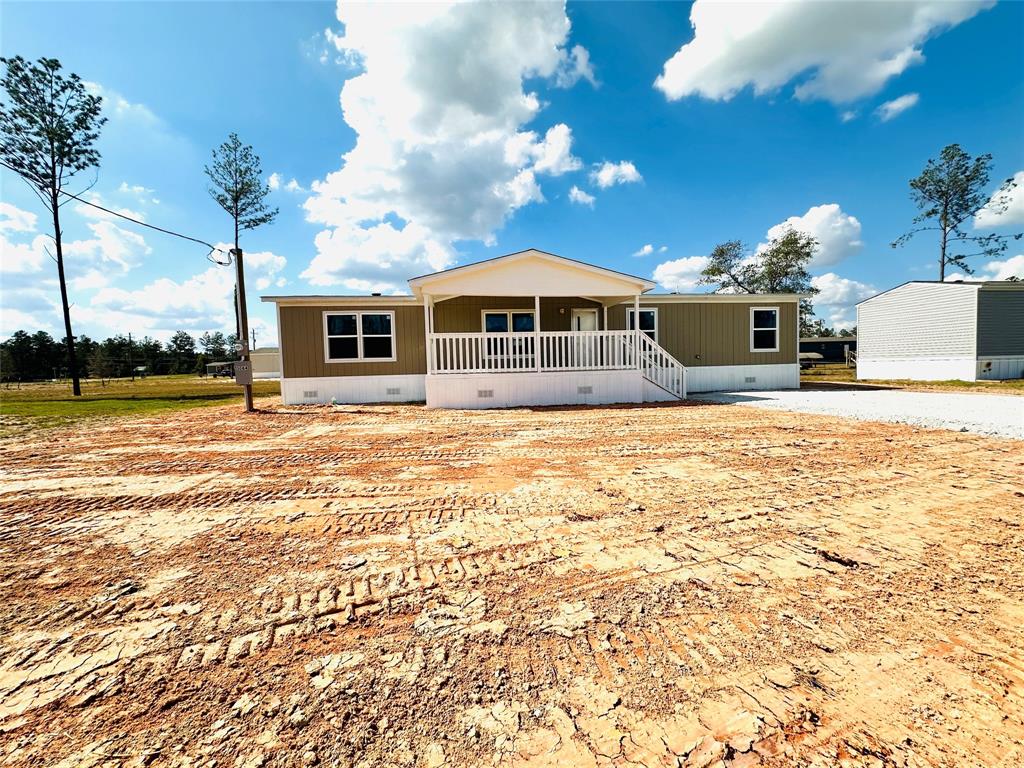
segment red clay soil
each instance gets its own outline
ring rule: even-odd
[[[222,407],[24,435],[0,444],[0,765],[50,766],[514,765],[645,766],[1020,766],[1024,759],[1024,443],[947,432],[719,405],[455,412],[413,406],[284,408],[269,399],[255,416]]]

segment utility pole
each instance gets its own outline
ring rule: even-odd
[[[254,412],[252,385],[252,375],[248,342],[249,333],[247,319],[247,310],[246,306],[242,249],[236,248],[231,250],[235,264],[236,278],[236,314],[239,332],[237,338],[241,347],[239,357],[244,364],[236,372],[236,381],[244,386],[245,406],[246,412]]]
[[[257,333],[256,329],[251,329],[252,343],[252,351],[255,351],[257,348],[257,343],[256,341],[257,337]]]

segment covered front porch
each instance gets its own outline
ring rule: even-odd
[[[614,296],[604,303],[594,297],[529,297],[461,296],[438,300],[428,295],[425,299],[425,314],[428,374],[524,372],[637,369],[639,362],[633,331],[623,328],[609,329],[608,307],[623,300]]]
[[[641,310],[640,295],[655,285],[649,281],[535,251],[528,252],[410,280],[414,293],[424,300],[428,406],[432,400],[444,400],[444,407],[492,407],[496,404],[568,404],[580,402],[638,402],[648,399],[678,398],[685,395],[685,368],[654,341],[653,328],[645,328],[646,318]],[[627,304],[624,327],[609,328],[609,308]]]

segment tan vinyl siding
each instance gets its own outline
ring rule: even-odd
[[[424,324],[424,313],[422,305],[388,306],[354,306],[336,307],[324,306],[281,306],[279,311],[283,376],[289,378],[410,374],[426,374]],[[339,312],[394,312],[393,340],[397,360],[390,362],[348,362],[328,363],[325,359],[323,317],[324,311]]]
[[[685,366],[717,366],[797,363],[797,304],[793,302],[765,302],[721,303],[661,303],[641,298],[640,308],[657,308],[658,343]],[[779,352],[751,352],[750,347],[750,307],[777,307],[779,311]],[[609,328],[613,329],[626,329],[626,311],[632,306],[618,305],[609,309]]]
[[[502,297],[460,296],[436,304],[434,308],[435,333],[482,333],[482,311],[487,310],[533,310],[535,306],[534,297]],[[603,321],[599,303],[582,298],[568,297],[541,297],[540,331],[570,331],[571,308],[598,308],[598,323],[600,328]]]
[[[977,286],[952,283],[908,283],[861,303],[858,307],[858,358],[862,360],[889,358],[942,358],[975,356]]]

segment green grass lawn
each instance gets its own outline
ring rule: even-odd
[[[801,384],[861,384],[900,388],[917,389],[981,391],[1005,394],[1024,394],[1024,380],[1020,379],[1001,381],[986,381],[968,382],[957,380],[923,382],[906,380],[869,380],[857,381],[856,370],[841,363],[837,364],[822,364],[810,369],[801,371]]]
[[[242,388],[227,378],[214,379],[190,375],[152,376],[141,379],[115,379],[103,384],[98,380],[83,380],[81,397],[73,397],[70,383],[37,383],[0,386],[0,428],[6,433],[26,428],[57,426],[83,419],[117,416],[141,415],[213,405],[243,403]],[[277,380],[256,380],[253,393],[257,396],[278,395],[280,390]]]

